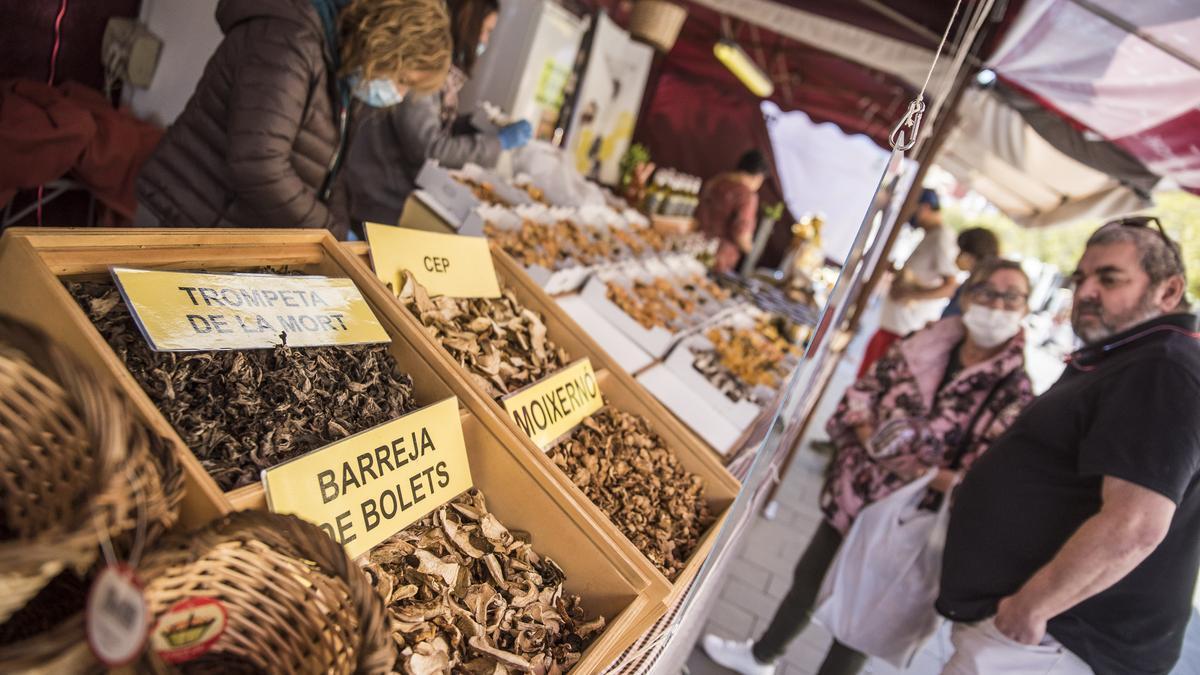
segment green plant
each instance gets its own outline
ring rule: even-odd
[[[772,204],[763,205],[760,210],[763,218],[773,221],[777,221],[782,217],[785,207],[784,202],[780,201]]]
[[[649,162],[651,158],[649,151],[643,144],[637,143],[631,145],[622,158],[619,164],[620,174],[620,183],[622,187],[627,187],[633,179],[634,173],[639,165],[643,165]]]

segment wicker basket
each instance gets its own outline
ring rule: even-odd
[[[662,0],[637,0],[634,5],[630,19],[629,29],[632,36],[648,43],[664,53],[672,49],[687,17],[686,9],[676,4]]]
[[[108,534],[119,556],[126,556],[134,544],[138,518],[146,518],[145,544],[154,541],[174,522],[182,491],[182,471],[164,441],[131,416],[127,401],[57,343],[31,327],[0,316],[0,643],[0,662],[6,671],[45,669],[50,672],[72,670],[61,659],[77,663],[78,645],[85,643],[81,613],[86,582],[98,561],[101,532]]]
[[[268,672],[273,673],[390,673],[396,653],[387,628],[382,599],[376,594],[364,572],[345,555],[344,549],[317,527],[294,517],[255,511],[232,513],[196,532],[168,537],[147,557],[139,570],[154,625],[178,603],[202,598],[216,600],[224,609],[226,628],[204,652],[177,666],[186,673]],[[148,656],[143,669],[170,672],[156,657]]]

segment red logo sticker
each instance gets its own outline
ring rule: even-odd
[[[160,618],[151,636],[152,648],[166,663],[177,664],[191,660],[207,652],[225,631],[228,619],[227,612],[222,603],[214,598],[190,598],[176,604]]]

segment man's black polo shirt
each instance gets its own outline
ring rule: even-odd
[[[1007,432],[972,467],[955,495],[944,560],[938,611],[954,621],[973,622],[995,615],[997,601],[1016,592],[1036,571],[1046,564],[1084,521],[1100,510],[1102,477],[1111,475],[1161,493],[1178,505],[1165,541],[1144,561],[1121,581],[1049,621],[1048,633],[1089,664],[1098,675],[1166,674],[1178,658],[1191,607],[1200,553],[1200,340],[1168,328],[1194,332],[1198,322],[1193,314],[1175,314],[1151,320],[1084,351],[1053,386],[1026,409]]]

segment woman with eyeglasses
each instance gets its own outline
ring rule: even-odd
[[[774,662],[809,622],[822,581],[855,517],[868,505],[888,495],[935,467],[939,471],[930,488],[930,502],[952,491],[970,465],[1002,434],[1034,396],[1025,368],[1023,320],[1027,313],[1031,282],[1017,262],[992,258],[979,263],[963,288],[963,316],[941,319],[895,343],[846,393],[826,426],[836,450],[820,495],[820,504],[825,516],[795,569],[792,585],[766,631],[754,642],[732,642],[709,634],[703,645],[716,662],[746,675],[765,675],[775,672]],[[822,675],[858,673],[868,658],[835,640],[818,672]]]

